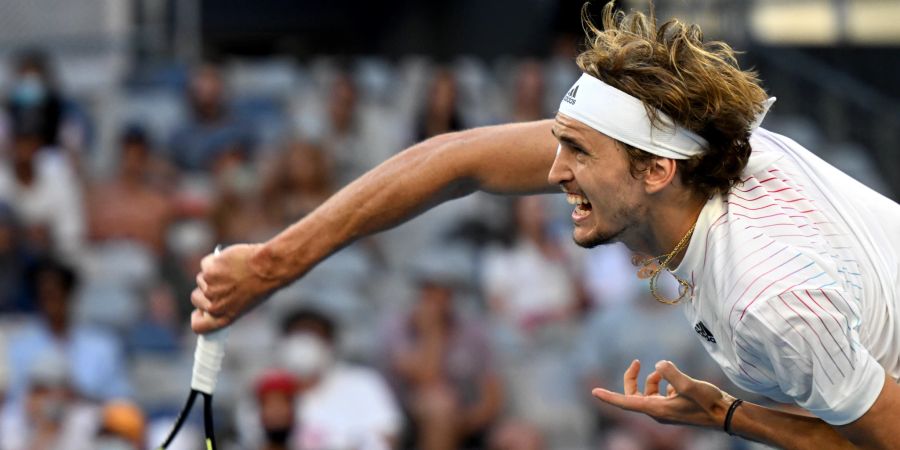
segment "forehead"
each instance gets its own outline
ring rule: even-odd
[[[558,112],[555,117],[554,124],[552,128],[555,136],[564,132],[586,133],[593,130],[585,124],[560,112]]]
[[[575,143],[593,148],[598,148],[610,146],[616,147],[614,139],[594,129],[580,121],[561,113],[557,112],[552,130],[553,135],[561,142],[566,143]]]

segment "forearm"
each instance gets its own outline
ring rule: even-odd
[[[736,410],[732,419],[731,426],[731,432],[747,439],[781,448],[793,450],[809,449],[813,450],[852,449],[857,448],[833,427],[820,419],[771,409],[747,402],[743,402]]]
[[[527,193],[550,189],[546,178],[553,159],[554,140],[550,133],[551,121],[487,127],[439,136],[411,147],[378,166],[337,193],[311,214],[288,228],[261,247],[254,263],[262,276],[285,283],[301,275],[327,256],[357,239],[397,225],[442,202],[480,190],[498,193]]]

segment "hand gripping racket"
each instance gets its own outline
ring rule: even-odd
[[[184,406],[178,415],[175,423],[167,438],[157,450],[165,450],[175,438],[190,412],[198,394],[202,396],[204,403],[203,409],[206,450],[216,450],[212,410],[212,398],[218,375],[221,369],[227,335],[227,327],[219,330],[198,336],[194,359],[191,383],[191,390]],[[221,247],[217,246],[213,253],[217,255],[220,251]]]

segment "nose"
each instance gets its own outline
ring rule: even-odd
[[[567,161],[567,152],[563,150],[561,144],[557,148],[556,156],[553,163],[548,176],[548,182],[551,184],[561,184],[572,180],[572,174]]]

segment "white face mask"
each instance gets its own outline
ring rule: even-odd
[[[280,345],[280,356],[284,367],[302,378],[320,374],[331,365],[333,358],[331,347],[325,340],[317,335],[309,333],[296,333],[287,337]]]

